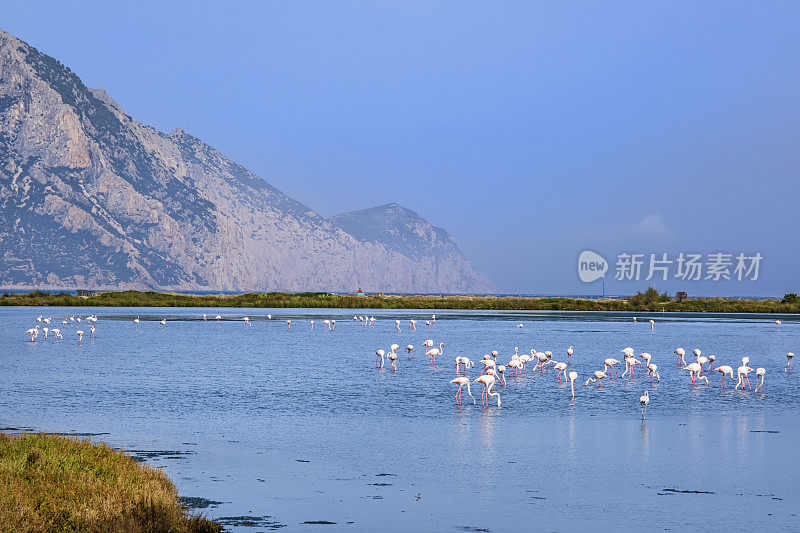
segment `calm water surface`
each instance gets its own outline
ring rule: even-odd
[[[426,311],[370,311],[378,320],[373,328],[355,324],[350,310],[120,309],[0,308],[0,425],[9,428],[90,434],[162,468],[174,479],[182,495],[219,502],[201,510],[210,518],[250,516],[252,525],[228,519],[234,531],[298,530],[565,531],[628,529],[644,530],[727,529],[800,530],[800,372],[783,373],[787,352],[800,353],[800,321],[782,315],[780,328],[771,322],[777,317],[746,315],[655,315],[656,331],[619,313],[533,313],[437,312],[437,325],[425,327]],[[505,363],[515,351],[551,350],[556,360],[565,360],[567,346],[574,345],[573,367],[582,379],[573,402],[566,387],[555,384],[555,371],[510,379],[501,391],[502,407],[481,408],[479,387],[474,388],[479,404],[454,405],[454,356],[466,355],[474,360],[494,349]],[[763,394],[721,389],[713,375],[710,387],[691,387],[687,372],[676,367],[672,351],[678,347],[717,355],[717,363],[737,367],[743,354],[767,370]],[[652,353],[662,381],[652,386],[643,374],[584,388],[583,381],[609,357],[620,359],[625,346]],[[397,372],[376,369],[374,351],[394,343],[415,346],[413,362],[401,351]],[[25,332],[39,315],[52,316],[65,340],[28,342]],[[429,367],[420,345],[427,338],[446,343],[439,367]],[[85,322],[61,326],[61,319],[89,313],[100,316],[93,339]],[[642,423],[638,398],[648,388],[651,399],[646,422]],[[337,319],[335,332],[323,331],[324,318]],[[86,331],[82,346],[77,346],[76,329]],[[202,322],[202,312],[226,320]],[[409,318],[418,319],[417,331],[408,331]],[[394,318],[402,319],[402,333],[395,332]],[[254,320],[249,328],[240,319],[246,314]],[[316,521],[336,522],[328,525],[303,524]]]

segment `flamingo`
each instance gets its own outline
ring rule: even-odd
[[[635,317],[633,317],[633,322],[636,323],[637,323],[637,318]]]
[[[377,358],[376,363],[376,367],[378,367],[379,366],[382,370],[383,369],[385,360],[384,357],[386,352],[382,349],[378,349],[376,352]]]
[[[336,323],[335,319],[333,320],[331,320],[331,331],[335,331],[335,321]]]
[[[548,361],[547,355],[545,353],[541,352],[535,352],[536,358],[537,356],[538,362],[537,364],[534,368],[534,372],[538,367],[540,370],[540,372],[543,372],[544,366]]]
[[[651,354],[646,352],[642,352],[644,353],[639,354],[639,358],[641,358],[645,366],[645,367],[649,365],[652,358]]]
[[[533,356],[534,352],[532,349],[532,355],[523,354],[517,357],[521,365],[522,370],[523,374],[526,373],[526,363],[533,360]]]
[[[564,377],[564,383],[566,383],[567,377],[566,371],[567,365],[565,362],[556,362],[554,366],[557,372],[557,381],[560,385],[561,379],[562,373]]]
[[[432,315],[432,323],[435,324],[436,322],[436,315],[434,315],[436,314]]]
[[[221,315],[216,315],[215,318],[216,322],[219,323],[222,318]]]
[[[648,369],[648,373],[650,376],[651,384],[653,384],[653,377],[656,377],[657,380],[660,384],[660,377],[657,371],[657,365],[653,363],[649,363],[647,367]]]
[[[323,321],[323,326],[325,331],[329,330],[331,326],[330,324],[330,320],[326,319],[324,320]]]
[[[313,330],[314,328],[314,320],[310,320],[310,329]]]
[[[84,333],[82,330],[79,330],[75,333],[77,333],[78,339],[78,344],[81,345],[81,343],[82,337]]]
[[[396,359],[397,361],[397,356],[396,352],[392,349],[387,356],[390,362],[390,368],[393,372],[397,370]]]
[[[439,348],[432,348],[427,351],[426,355],[431,357],[431,365],[435,366],[436,362],[436,356],[442,356],[444,343],[440,342]]]
[[[203,320],[203,321],[207,321],[207,316],[206,314],[202,314]]]
[[[696,384],[696,380],[703,379],[706,381],[706,385],[710,384],[709,383],[707,377],[700,375],[702,368],[699,363],[693,362],[681,368],[690,372],[690,375],[692,384]]]
[[[641,395],[639,400],[642,407],[642,419],[644,420],[646,414],[646,410],[647,406],[649,403],[649,393],[646,389],[643,394],[642,397]]]
[[[794,352],[788,352],[787,355],[787,363],[784,369],[785,372],[791,371],[792,367],[792,360],[794,356]]]
[[[755,389],[754,388],[754,392],[759,390],[760,388],[763,394],[763,385],[764,377],[766,370],[762,367],[760,367],[756,369],[756,375],[757,385]],[[760,376],[760,380],[759,382],[759,378]]]
[[[708,371],[712,371],[713,370],[713,366],[716,359],[715,354],[714,356],[713,354],[708,356],[708,362],[709,364]]]
[[[245,326],[250,326],[250,318],[246,316],[242,318]]]
[[[29,336],[29,340],[30,342],[34,342],[36,338],[38,332],[35,328],[31,328],[26,332]]]
[[[585,382],[585,386],[589,387],[588,386],[589,382],[593,382],[598,381],[598,388],[602,388],[602,379],[608,377],[604,371],[595,371],[591,377]]]
[[[497,403],[498,407],[501,407],[501,402],[499,393],[493,391],[492,389],[497,379],[492,375],[487,374],[478,377],[474,382],[479,382],[483,384],[484,388],[482,396],[482,405],[488,406],[488,402],[489,396],[497,396]]]
[[[44,327],[43,330],[44,334],[44,338],[47,339],[48,337],[49,328],[48,327]]]
[[[521,369],[522,369],[523,365],[519,358],[515,359],[511,358],[513,359],[507,363],[505,367],[513,370],[515,377],[519,375]]]
[[[619,373],[618,372],[615,368],[615,364],[620,364],[620,361],[613,358],[608,358],[604,360],[604,372],[608,372],[608,368],[611,368],[612,371],[615,375]]]
[[[159,322],[162,326],[166,325],[166,320],[165,318],[163,319]]]
[[[412,359],[413,359],[412,353],[413,347],[414,349],[413,345],[409,344],[405,348],[409,356],[410,361]]]
[[[395,320],[396,328],[398,332],[401,332],[400,324],[400,320],[398,319],[399,320]]]
[[[754,370],[745,364],[744,364],[738,368],[737,372],[739,380],[735,388],[737,391],[741,384],[743,390],[744,388],[744,382],[747,381],[747,386],[752,389],[750,384],[748,375],[750,371]]]
[[[654,330],[654,320],[650,319],[652,320],[649,320],[649,324],[650,324],[651,331]]]
[[[291,320],[288,320],[286,321],[287,325],[287,331],[291,329]]]
[[[517,324],[516,327],[518,328],[522,328],[525,326],[522,324]]]
[[[726,389],[726,380],[728,374],[733,381],[734,379],[734,372],[731,366],[726,365],[722,365],[714,369],[722,374],[721,375],[719,382],[723,389]]]
[[[571,346],[567,349],[568,359],[568,365],[572,366],[571,365],[571,358],[574,352],[572,346]]]
[[[569,377],[571,384],[571,397],[573,398],[575,397],[574,386],[575,381],[578,377],[578,373],[576,371],[572,371],[569,373]]]
[[[678,355],[676,362],[677,365],[685,366],[686,364],[685,359],[684,361],[685,351],[683,348],[678,348],[672,352]]]
[[[433,341],[432,339],[428,339],[422,343],[422,345],[429,349],[430,348],[433,346]]]
[[[497,373],[499,377],[500,377],[502,381],[502,385],[505,386],[506,384],[506,380],[505,376],[506,366],[504,365],[498,365],[497,368]]]
[[[464,365],[464,374],[466,374],[466,371],[475,364],[467,357],[463,356],[459,356],[455,358],[456,365],[457,375],[461,375],[461,366]]]
[[[56,328],[55,328],[51,330],[51,332],[54,336],[54,339],[58,340],[59,339],[62,337],[60,329]]]
[[[412,319],[408,321],[410,322],[409,323],[410,329],[411,331],[415,331],[416,330],[415,326],[416,322],[416,320]]]
[[[484,356],[484,357],[485,358],[480,361],[484,366],[480,373],[481,375],[491,369],[496,369],[497,366],[496,361],[487,357],[488,356]]]
[[[90,333],[91,337],[94,337],[95,330],[95,326],[93,323],[90,327]],[[46,334],[45,337],[46,339]]]
[[[138,315],[133,321],[135,325],[138,325],[140,322],[140,318]]]
[[[458,377],[450,381],[450,383],[455,384],[459,386],[458,390],[455,396],[456,404],[461,406],[461,397],[462,389],[465,385],[467,387],[469,396],[473,399],[473,404],[477,403],[471,393],[470,386],[470,382],[469,378],[461,376],[463,377]]]
[[[629,356],[625,358],[626,365],[626,369],[622,376],[624,378],[626,374],[630,372],[631,379],[635,379],[635,365],[642,363],[634,357]]]

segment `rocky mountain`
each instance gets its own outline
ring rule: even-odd
[[[484,292],[492,289],[491,282],[475,270],[457,248],[453,237],[405,208],[393,204],[326,218],[287,196],[218,151],[178,128],[168,135],[133,119],[101,89],[89,89],[64,65],[0,29],[0,286],[58,288],[144,288],[186,290],[301,290],[431,292]]]

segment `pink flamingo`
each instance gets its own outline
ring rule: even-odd
[[[474,382],[479,382],[483,384],[484,388],[482,396],[482,405],[488,407],[488,402],[489,396],[497,396],[497,406],[501,408],[501,402],[499,393],[493,391],[492,389],[497,379],[492,375],[487,374],[478,377]]]
[[[677,357],[676,364],[681,366],[685,366],[686,364],[685,359],[684,361],[685,351],[683,348],[677,348],[673,353],[677,354]]]
[[[642,364],[639,360],[631,356],[625,358],[626,365],[626,369],[622,376],[624,378],[627,373],[630,373],[630,378],[635,380],[635,375],[634,371],[637,364]]]
[[[755,389],[754,388],[754,392],[759,390],[759,389],[763,392],[763,384],[765,373],[765,369],[762,367],[760,367],[756,369],[756,375],[757,385]],[[759,376],[760,378],[760,383],[759,380]]]
[[[647,367],[648,369],[648,373],[650,376],[651,386],[653,383],[653,377],[655,377],[660,384],[660,377],[657,371],[657,365],[653,363],[649,363]]]
[[[609,368],[611,369],[613,374],[617,375],[618,371],[615,369],[615,365],[620,364],[620,361],[613,358],[608,358],[604,360],[604,372],[607,372]]]
[[[383,349],[378,349],[376,352],[377,358],[376,363],[376,367],[380,366],[381,370],[384,366],[385,358],[384,360],[385,352]]]
[[[744,388],[744,383],[746,380],[748,388],[752,389],[749,379],[748,373],[754,370],[745,364],[744,364],[737,369],[739,380],[735,388],[737,391],[741,384],[743,390]]]
[[[571,371],[569,374],[569,378],[571,383],[571,397],[573,398],[575,397],[574,384],[579,374],[575,371]]]
[[[560,385],[561,379],[562,373],[564,377],[564,384],[567,380],[567,376],[566,372],[567,364],[564,362],[557,362],[553,365],[557,372],[557,381]]]
[[[585,386],[589,387],[588,386],[590,381],[593,382],[598,381],[598,388],[602,388],[602,379],[608,377],[604,371],[596,371],[593,373],[593,377],[591,377],[585,382]]]
[[[707,378],[708,377],[700,375],[702,367],[699,363],[693,362],[681,368],[690,372],[690,375],[692,384],[696,384],[696,381],[700,379],[705,379],[706,385],[710,384]]]
[[[455,396],[456,404],[461,406],[462,402],[461,397],[462,389],[465,385],[467,387],[469,396],[473,399],[473,404],[475,404],[475,398],[472,396],[470,388],[470,382],[469,378],[461,376],[463,377],[458,377],[450,381],[450,383],[455,384],[459,386],[458,390]]]
[[[571,365],[571,358],[574,352],[572,346],[571,346],[567,349],[568,359],[568,365],[572,366]]]
[[[79,330],[75,333],[77,333],[78,339],[78,344],[81,345],[82,337],[84,333],[82,330]]]
[[[444,343],[440,342],[439,348],[432,348],[427,351],[426,355],[431,357],[431,365],[434,366],[436,365],[436,356],[442,356]]]
[[[721,376],[719,382],[722,388],[726,390],[726,384],[728,374],[733,381],[734,379],[734,373],[732,367],[725,365],[721,365],[714,370],[720,372]]]

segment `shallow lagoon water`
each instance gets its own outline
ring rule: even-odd
[[[0,308],[0,426],[14,428],[91,434],[155,466],[163,466],[185,496],[220,502],[201,509],[209,517],[253,517],[226,521],[234,531],[296,530],[577,531],[588,529],[682,530],[688,528],[748,530],[754,527],[796,531],[800,512],[800,372],[783,373],[787,352],[800,353],[800,322],[793,318],[755,315],[644,315],[636,325],[626,313],[437,311],[437,325],[425,327],[428,311],[370,311],[378,320],[373,328],[353,323],[353,310]],[[467,355],[474,361],[495,348],[505,363],[515,351],[551,350],[556,360],[565,360],[567,346],[574,345],[573,368],[581,375],[574,402],[565,386],[556,384],[554,370],[510,379],[501,391],[502,407],[481,408],[479,387],[472,389],[479,405],[454,405],[454,356]],[[710,386],[692,387],[671,352],[678,347],[717,355],[717,364],[738,365],[742,355],[750,355],[751,366],[767,368],[764,394],[721,389],[713,375]],[[608,357],[620,358],[624,346],[653,354],[662,382],[651,386],[644,372],[631,379],[605,380],[602,390],[582,383]],[[63,326],[64,340],[28,342],[25,332],[40,314],[60,320],[89,313],[100,316],[93,339],[86,324]],[[415,345],[413,361],[400,351],[397,372],[376,369],[374,351],[394,343]],[[444,355],[432,369],[423,354],[422,340],[445,341]],[[646,388],[652,397],[644,424],[637,399]],[[323,331],[324,318],[336,318],[335,332]],[[86,331],[82,346],[77,346],[76,329]],[[408,331],[408,318],[417,318],[417,331]],[[202,313],[227,319],[203,322]],[[402,319],[402,333],[395,332],[394,318]],[[253,318],[250,328],[242,324],[244,314]],[[643,321],[656,319],[654,332]]]

